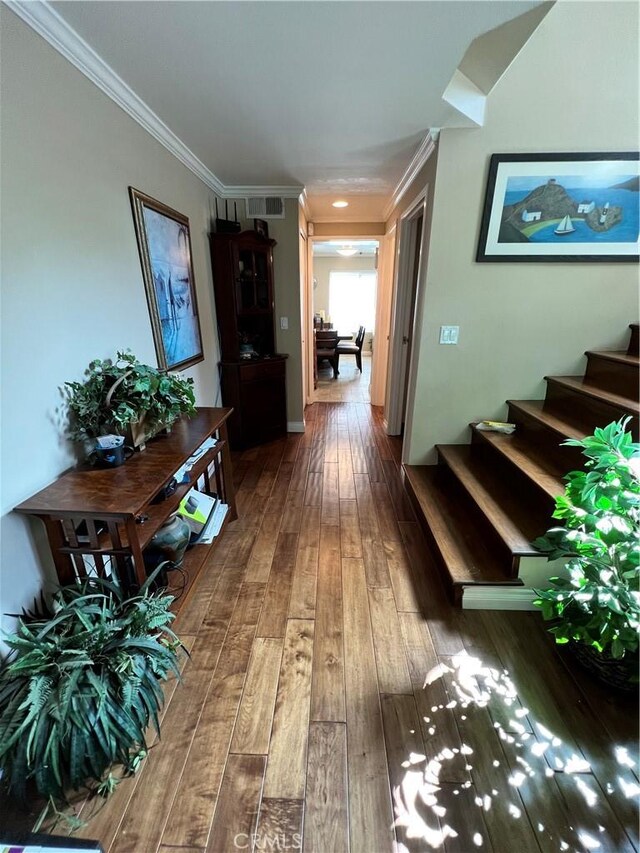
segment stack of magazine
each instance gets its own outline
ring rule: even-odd
[[[203,493],[192,487],[182,500],[178,508],[178,513],[188,523],[191,530],[190,544],[210,544],[220,531],[229,506],[221,502],[217,495]]]

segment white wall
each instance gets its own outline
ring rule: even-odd
[[[91,358],[114,356],[117,349],[131,348],[141,360],[157,364],[128,195],[130,184],[190,217],[194,269],[205,359],[185,373],[195,379],[197,402],[204,406],[220,405],[217,363],[219,359],[208,238],[213,207],[213,192],[4,5],[0,4],[2,64],[2,193],[1,197],[2,281],[2,466],[0,612],[17,611],[38,593],[45,573],[52,577],[51,563],[40,525],[10,512],[14,506],[52,481],[76,460],[62,430],[60,388],[66,380],[80,379]],[[299,312],[297,200],[287,201],[287,219],[272,222],[271,235],[279,241],[273,256],[276,269],[276,312],[294,317],[292,332],[277,332],[278,349],[293,354],[288,366],[290,419],[302,420]]]
[[[627,347],[627,324],[638,318],[638,266],[631,263],[475,263],[475,256],[490,155],[497,152],[590,152],[638,149],[638,5],[624,2],[560,2],[555,5],[489,97],[485,126],[476,130],[444,130],[440,134],[429,260],[421,317],[415,401],[411,428],[406,445],[407,461],[416,464],[435,461],[434,444],[468,442],[468,423],[474,419],[504,417],[506,398],[543,398],[546,374],[582,374],[584,349]],[[438,346],[438,331],[441,324],[460,325],[459,346]]]

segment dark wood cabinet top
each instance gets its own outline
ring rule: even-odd
[[[232,412],[232,408],[199,408],[197,415],[190,419],[182,418],[175,423],[170,434],[158,436],[149,442],[144,451],[136,453],[121,466],[114,468],[94,468],[84,465],[70,470],[59,477],[56,481],[16,507],[17,512],[36,515],[63,514],[82,516],[93,514],[99,517],[137,515],[145,508],[173,474],[201,444],[208,437],[224,423]]]

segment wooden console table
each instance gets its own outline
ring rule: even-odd
[[[233,409],[227,408],[199,408],[196,416],[190,419],[182,418],[173,425],[171,433],[152,439],[143,452],[137,453],[124,464],[115,468],[76,467],[62,475],[53,483],[16,507],[15,511],[40,518],[44,523],[60,584],[66,584],[86,575],[88,561],[102,577],[107,570],[116,571],[122,582],[134,589],[145,581],[146,573],[143,558],[143,550],[193,485],[210,494],[215,493],[229,507],[222,528],[237,517],[226,422]],[[217,438],[217,444],[197,459],[189,473],[189,483],[179,484],[174,493],[162,501],[157,498],[176,472],[208,437]]]

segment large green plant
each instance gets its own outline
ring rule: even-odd
[[[137,596],[126,598],[116,581],[94,578],[61,588],[55,595],[53,608],[48,612],[42,607],[20,617],[17,629],[6,641],[12,651],[0,669],[0,766],[12,790],[23,797],[28,780],[33,780],[39,793],[54,800],[64,798],[67,791],[87,786],[103,794],[111,793],[116,781],[109,769],[116,764],[124,765],[125,772],[133,772],[147,751],[145,731],[151,720],[159,733],[158,713],[164,700],[160,682],[172,671],[178,675],[177,656],[181,643],[169,627],[174,615],[169,610],[173,597],[149,592],[148,581]]]
[[[565,478],[567,482],[565,494],[557,498],[553,517],[564,521],[564,526],[553,527],[532,544],[551,559],[567,558],[568,577],[551,577],[552,588],[539,591],[535,604],[541,607],[544,618],[554,622],[550,629],[558,643],[579,642],[619,659],[630,653],[637,652],[640,621],[640,483],[638,474],[640,447],[626,430],[628,418],[610,424],[582,440],[568,440],[563,444],[580,447],[587,460],[584,470],[570,472]]]
[[[146,432],[152,433],[161,427],[171,425],[182,413],[192,417],[196,412],[193,380],[161,371],[151,366],[140,363],[133,353],[118,351],[116,360],[95,360],[90,363],[83,382],[67,382],[70,423],[69,434],[72,439],[79,440],[91,439],[103,434],[114,433],[123,434],[128,424],[144,419]]]

